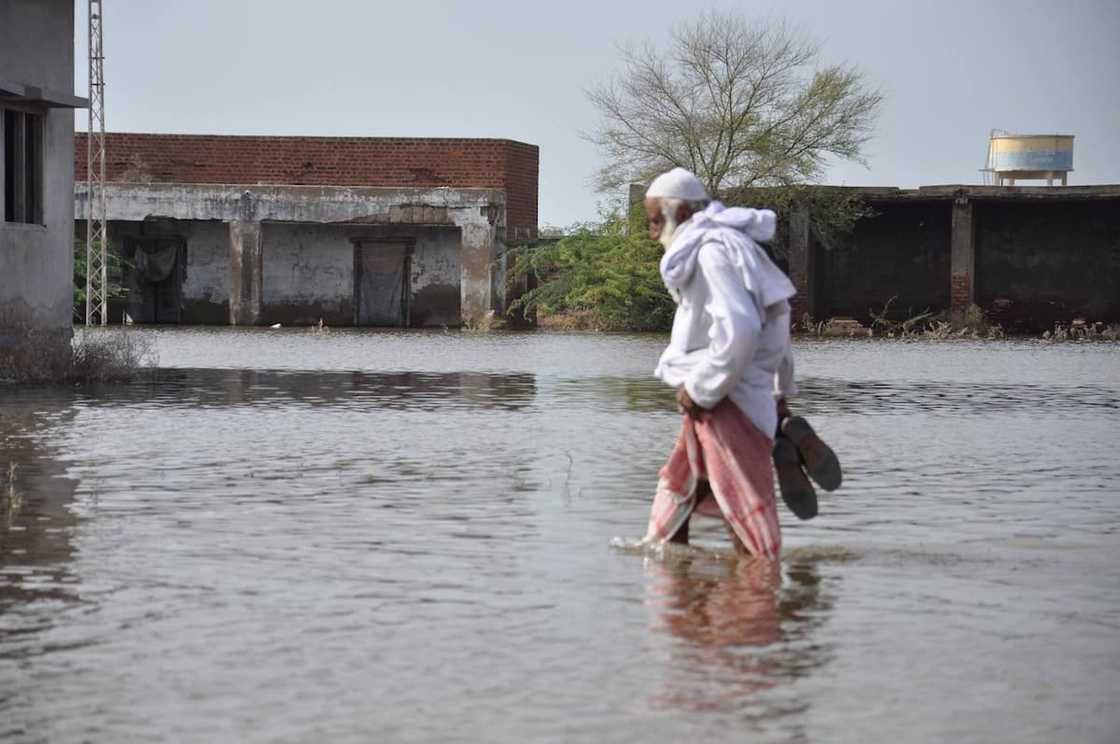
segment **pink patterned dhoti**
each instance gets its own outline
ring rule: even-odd
[[[780,552],[781,537],[776,508],[772,464],[772,441],[760,432],[735,404],[726,398],[699,421],[684,415],[681,434],[671,456],[661,469],[645,541],[663,542],[672,537],[695,512],[724,518],[738,538],[753,556],[776,560]],[[708,480],[714,498],[700,501],[697,486],[700,480]]]

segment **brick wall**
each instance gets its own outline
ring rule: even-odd
[[[274,184],[348,186],[489,188],[506,191],[508,224],[513,230],[537,228],[538,146],[507,140],[485,139],[453,139],[180,135],[112,133],[107,135],[107,178],[111,181],[231,184]],[[77,178],[82,181],[86,170],[86,134],[80,133],[75,136],[75,162]]]
[[[539,151],[537,146],[516,142],[505,143],[506,162],[505,171],[507,202],[507,218],[515,238],[520,231],[529,230],[532,234],[526,237],[534,237],[538,226],[538,199]]]

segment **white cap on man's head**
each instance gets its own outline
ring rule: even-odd
[[[681,167],[677,167],[658,176],[650,185],[646,193],[646,198],[670,198],[688,201],[707,201],[709,198],[702,183],[693,173]]]

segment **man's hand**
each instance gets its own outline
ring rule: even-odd
[[[691,399],[684,385],[677,388],[676,397],[678,405],[678,410],[682,413],[697,421],[704,420],[710,415],[710,411],[704,408]]]

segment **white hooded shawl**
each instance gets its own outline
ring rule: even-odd
[[[772,437],[776,423],[774,395],[794,395],[789,337],[789,299],[797,293],[791,282],[755,241],[772,240],[777,221],[773,211],[726,207],[714,202],[680,226],[660,265],[662,278],[678,305],[670,341],[654,373],[673,387],[684,385],[691,398],[705,408],[712,408],[728,396],[766,436]]]
[[[695,214],[679,228],[679,232],[660,262],[661,275],[671,294],[677,299],[680,290],[691,278],[695,270],[700,247],[708,242],[717,242],[722,245],[727,256],[738,271],[741,280],[754,297],[760,308],[765,308],[794,296],[796,291],[791,282],[755,241],[768,242],[773,238],[776,228],[776,216],[773,211],[733,207],[727,209],[719,201],[713,201],[706,209]]]

